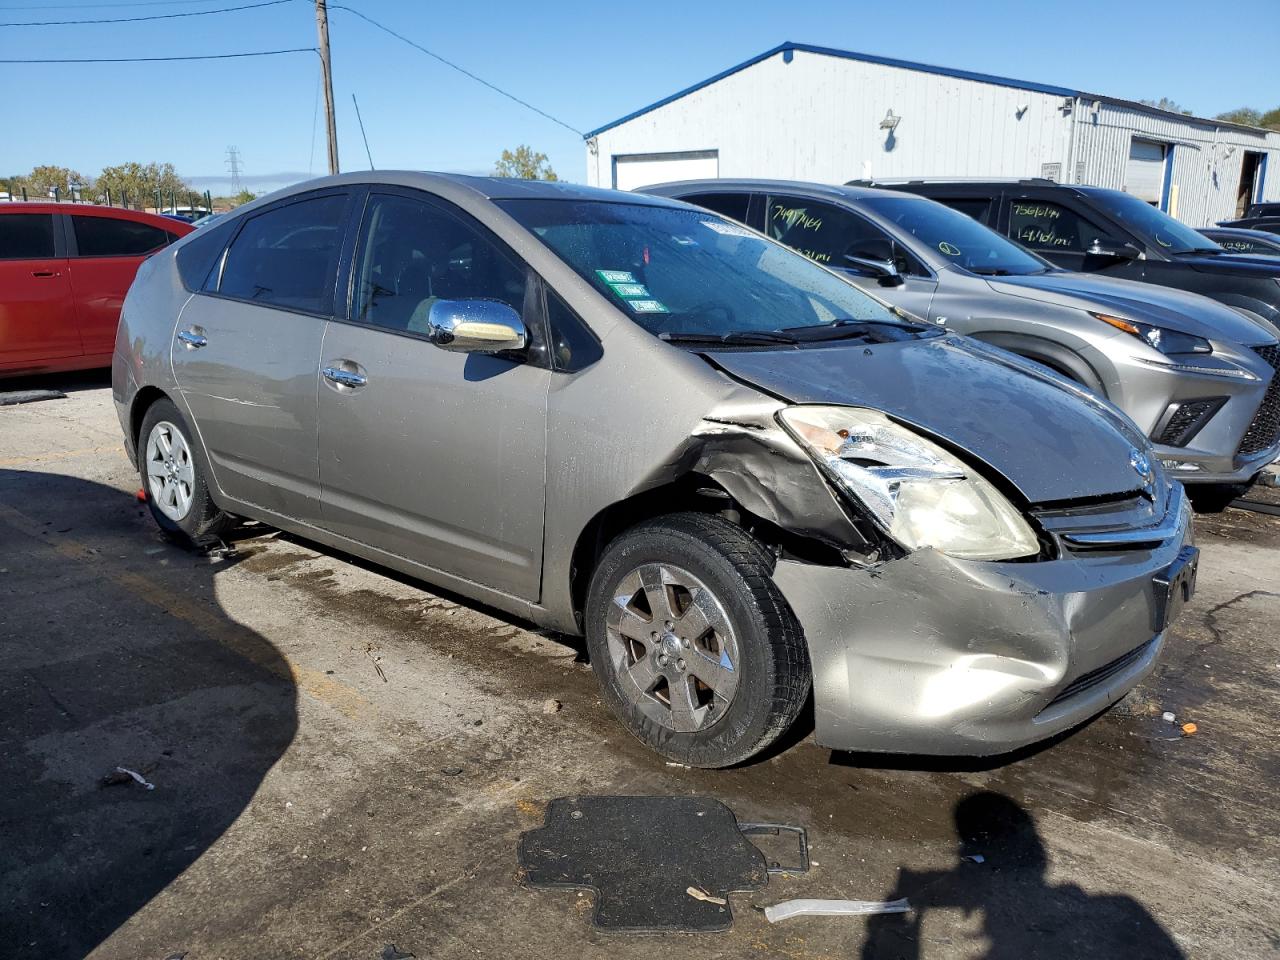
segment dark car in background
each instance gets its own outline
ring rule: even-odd
[[[109,367],[121,305],[143,259],[192,231],[192,225],[148,213],[92,205],[18,202],[0,204],[0,376]]]
[[[1274,235],[1280,234],[1280,215],[1271,215],[1250,217],[1234,220],[1220,221],[1218,227],[1222,228],[1245,229],[1262,232]]]
[[[921,180],[877,182],[851,181],[853,185],[876,186],[915,193],[941,202],[967,214],[1067,270],[1099,273],[1197,292],[1280,325],[1280,261],[1231,253],[1171,216],[1126,192],[1098,187],[1059,184],[1043,178],[1017,180],[960,181],[952,180]]]
[[[1200,233],[1232,253],[1271,256],[1280,256],[1280,234],[1261,230],[1219,226],[1200,228]]]

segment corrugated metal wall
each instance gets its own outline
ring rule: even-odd
[[[1242,160],[1246,149],[1268,154],[1263,199],[1280,201],[1280,136],[1169,116],[1110,101],[1070,100],[1063,96],[796,49],[789,62],[781,52],[603,132],[588,143],[588,180],[592,185],[612,186],[613,156],[717,149],[720,176],[796,179],[838,183],[857,178],[932,177],[1038,177],[1056,165],[1060,180],[1123,188],[1131,138],[1135,135],[1174,144],[1171,184],[1176,187],[1177,217],[1197,227],[1234,216]],[[890,109],[900,120],[892,134],[878,126]]]
[[[1065,163],[1070,141],[1070,124],[1061,109],[1062,97],[798,51],[790,64],[777,55],[598,135],[596,155],[588,154],[588,178],[593,185],[610,186],[613,154],[719,149],[720,176],[749,176],[842,182],[852,178],[921,175],[982,176],[1039,176],[1044,163]],[[889,110],[902,119],[892,134],[878,126]]]
[[[1173,144],[1173,167],[1170,184],[1177,187],[1176,216],[1192,226],[1203,226],[1234,217],[1244,154],[1248,150],[1270,154],[1267,164],[1268,176],[1264,182],[1264,199],[1280,199],[1280,135],[1209,125],[1202,121],[1183,120],[1104,101],[1093,103],[1086,100],[1080,104],[1077,126],[1076,160],[1082,165],[1082,182],[1122,190],[1130,144],[1134,136]]]

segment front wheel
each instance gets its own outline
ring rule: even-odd
[[[773,560],[760,543],[739,527],[715,516],[687,513],[647,522],[623,533],[607,549],[592,578],[587,607],[587,639],[591,662],[609,706],[635,736],[663,756],[698,767],[724,767],[746,760],[772,743],[792,725],[807,699],[811,683],[809,661],[800,626],[772,580]]]
[[[139,469],[151,514],[162,531],[170,537],[194,541],[203,537],[218,535],[231,525],[231,518],[215,505],[210,495],[205,467],[197,456],[189,428],[177,407],[169,399],[159,399],[146,410],[139,436]]]

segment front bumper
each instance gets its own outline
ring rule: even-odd
[[[956,560],[928,548],[869,569],[827,567],[782,560],[773,577],[804,628],[813,666],[817,742],[832,749],[944,755],[991,755],[1010,751],[1065,731],[1110,707],[1151,670],[1163,644],[1161,591],[1154,581],[1192,540],[1189,515],[1181,493],[1176,534],[1152,549],[1070,553],[1042,562],[979,562]]]

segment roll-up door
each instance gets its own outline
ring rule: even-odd
[[[660,183],[681,180],[718,178],[718,150],[713,150],[623,155],[615,155],[613,159],[614,167],[613,185],[615,189],[632,190]]]
[[[1146,202],[1159,205],[1162,197],[1166,157],[1166,144],[1146,140],[1132,139],[1126,173],[1125,188],[1128,193]]]

